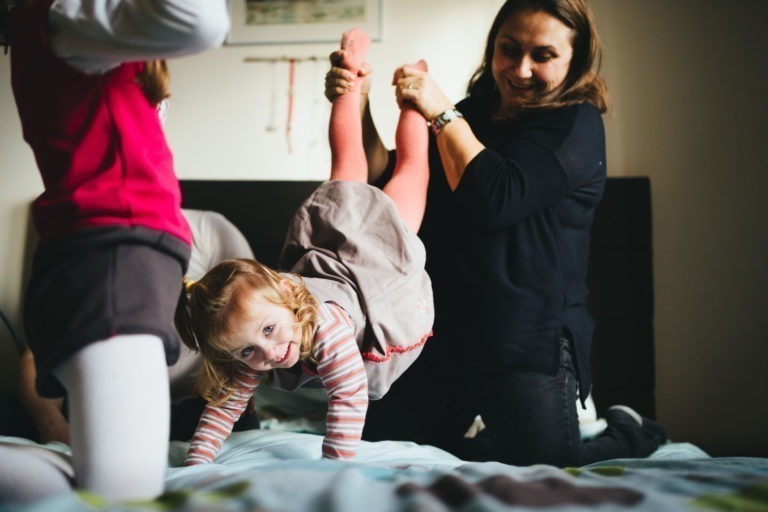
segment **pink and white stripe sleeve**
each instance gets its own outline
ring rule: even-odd
[[[368,393],[367,378],[361,354],[355,339],[352,321],[346,313],[337,305],[325,303],[319,309],[320,320],[315,337],[313,351],[317,364],[318,375],[323,383],[329,397],[329,405],[326,420],[326,432],[322,449],[324,458],[335,459],[350,459],[354,457],[361,437],[368,405]]]
[[[253,373],[241,373],[236,380],[236,389],[227,401],[218,406],[207,405],[202,413],[185,459],[184,465],[189,466],[204,463],[210,463],[214,461],[224,442],[229,436],[235,423],[246,408],[255,388],[261,383],[262,375],[255,372]]]

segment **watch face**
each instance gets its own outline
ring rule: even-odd
[[[436,117],[432,122],[432,128],[435,135],[439,133],[445,125],[456,119],[462,118],[463,116],[458,110],[454,109],[450,109],[445,111]]]
[[[443,115],[444,116],[444,120],[446,123],[461,117],[461,114],[456,110],[454,109],[446,111]]]

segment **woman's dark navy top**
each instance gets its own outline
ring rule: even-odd
[[[594,323],[588,311],[586,279],[590,244],[589,236],[595,209],[602,196],[606,178],[605,133],[600,111],[587,103],[548,110],[541,110],[501,122],[492,120],[490,100],[472,96],[456,105],[486,148],[471,161],[455,191],[450,190],[433,140],[430,156],[431,173],[427,209],[420,233],[427,250],[427,269],[433,282],[436,317],[433,342],[425,355],[455,366],[457,371],[536,371],[555,374],[559,363],[559,338],[565,336],[572,340],[583,399],[590,389],[589,355]]]

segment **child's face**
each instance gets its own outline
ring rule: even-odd
[[[296,317],[292,311],[284,307],[267,301],[256,291],[249,290],[244,292],[240,298],[242,308],[245,312],[238,321],[225,344],[230,350],[233,357],[256,371],[267,371],[273,369],[291,367],[299,361],[300,334]]]

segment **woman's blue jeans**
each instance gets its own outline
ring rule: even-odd
[[[626,429],[610,425],[603,434],[589,441],[581,442],[576,408],[578,387],[569,341],[562,338],[558,372],[553,375],[535,372],[509,372],[505,373],[473,372],[458,368],[449,368],[429,358],[420,358],[394,385],[384,398],[370,403],[363,438],[369,440],[406,440],[437,446],[466,460],[492,460],[515,465],[548,464],[559,466],[578,466],[601,460],[632,456],[632,447]],[[465,439],[464,434],[478,413],[487,427],[474,439]]]

